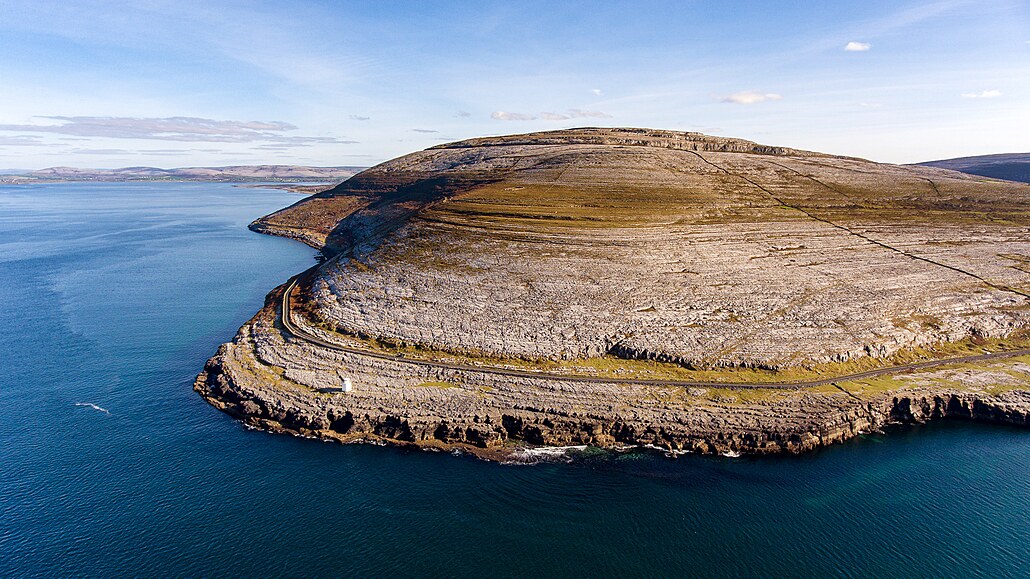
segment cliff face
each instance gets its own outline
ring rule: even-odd
[[[253,229],[300,239],[334,257],[295,289],[287,326],[275,299],[212,359],[196,388],[215,405],[265,427],[343,439],[378,438],[428,445],[464,444],[493,449],[517,440],[538,444],[648,444],[701,451],[764,452],[805,450],[895,421],[961,416],[1026,424],[1028,403],[1024,360],[996,370],[960,366],[977,377],[860,382],[800,389],[683,388],[661,380],[781,382],[947,355],[956,348],[1019,348],[1030,316],[1030,185],[991,182],[946,170],[896,166],[692,133],[633,129],[575,129],[461,141],[410,154],[364,171],[339,186],[255,222]],[[517,376],[475,371],[476,365],[552,373],[548,376]],[[577,382],[553,374],[597,375],[611,381]],[[344,377],[353,379],[354,392],[335,393]],[[345,345],[343,352],[318,343]]]

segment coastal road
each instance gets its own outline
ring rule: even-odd
[[[290,279],[283,294],[280,306],[280,320],[283,328],[294,337],[324,348],[389,361],[437,369],[484,373],[510,377],[553,380],[580,383],[605,384],[617,383],[622,384],[685,387],[714,387],[734,389],[755,389],[759,388],[798,389],[896,374],[954,364],[977,362],[1008,358],[1030,354],[1030,348],[926,361],[807,381],[789,382],[759,382],[737,383],[725,382],[583,376],[516,370],[505,368],[422,360],[391,354],[350,347],[328,341],[309,333],[295,325],[291,318],[290,297],[300,281],[312,275],[322,265],[316,265]]]

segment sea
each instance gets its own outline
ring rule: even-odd
[[[617,453],[586,449],[523,464],[497,464],[466,456],[358,444],[344,445],[251,430],[205,403],[190,387],[207,359],[260,307],[267,292],[313,263],[315,251],[299,243],[249,232],[249,221],[301,199],[291,192],[205,183],[67,183],[0,187],[0,577],[563,577],[1027,577],[1030,572],[1030,431],[953,421],[891,430],[801,456],[739,458],[686,455],[673,458],[647,449]]]

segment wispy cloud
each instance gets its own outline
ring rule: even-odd
[[[613,118],[609,114],[599,111],[575,109],[570,109],[565,113],[542,112],[535,114],[530,114],[502,111],[496,111],[491,114],[491,118],[496,120],[517,121],[542,120],[556,121],[569,120],[575,118]]]
[[[590,90],[590,92],[596,96],[601,96],[604,94],[602,90],[603,89],[595,88]]]
[[[466,118],[471,117],[471,113],[470,113],[466,111],[458,111],[455,115],[456,118]]]
[[[440,131],[436,130],[426,129],[416,128],[412,128],[411,131],[419,133],[429,134],[432,133],[437,133]]]
[[[514,121],[522,121],[535,120],[539,117],[535,115],[531,115],[520,113],[504,111],[496,111],[491,114],[491,118],[495,120]]]
[[[15,136],[0,137],[0,146],[45,146],[47,143],[42,142],[41,138],[36,136],[27,136],[17,135]]]
[[[348,117],[352,120],[359,121],[366,121],[370,120],[370,116],[351,115]]]
[[[867,43],[854,41],[850,41],[845,45],[844,50],[854,52],[860,52],[869,51],[871,48],[871,44]]]
[[[570,118],[612,118],[612,115],[600,111],[571,109],[567,112]]]
[[[135,152],[124,149],[100,149],[76,148],[71,150],[68,152],[76,154],[99,155],[122,155],[135,154]]]
[[[137,152],[148,154],[173,155],[184,155],[193,151],[189,149],[141,149]]]
[[[288,151],[296,147],[296,145],[274,144],[262,144],[250,148],[251,150],[272,151]]]
[[[993,98],[998,97],[1002,95],[1001,91],[997,90],[984,90],[978,93],[974,92],[970,93],[962,93],[960,97],[967,99],[974,99]]]
[[[780,100],[782,96],[775,93],[762,93],[754,91],[741,91],[722,97],[719,102],[727,103],[748,105],[773,100]]]
[[[136,117],[43,116],[37,118],[58,122],[54,124],[0,124],[0,131],[52,133],[80,137],[93,137],[160,140],[187,142],[223,142],[227,143],[270,142],[299,145],[315,143],[324,144],[342,144],[355,142],[332,137],[320,137],[289,135],[284,133],[298,129],[294,125],[280,121],[242,121],[218,120],[190,117],[142,118]]]

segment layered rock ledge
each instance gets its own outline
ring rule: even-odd
[[[727,389],[716,386],[691,388],[625,384],[617,380],[595,384],[569,383],[552,379],[509,378],[482,372],[434,369],[401,361],[389,361],[317,347],[279,331],[275,317],[279,288],[262,311],[242,328],[232,343],[223,344],[196,381],[195,389],[214,406],[260,429],[342,441],[375,441],[440,449],[461,449],[489,459],[507,459],[524,446],[590,445],[609,448],[627,445],[649,445],[674,451],[706,453],[798,453],[842,441],[895,423],[919,423],[939,418],[961,418],[1030,427],[1030,355],[975,366],[961,365],[904,374],[891,378],[802,389]],[[345,377],[358,386],[350,392],[339,392]]]

